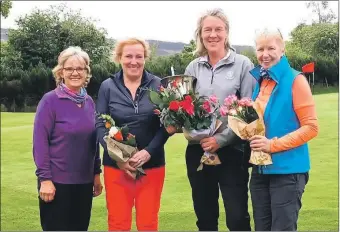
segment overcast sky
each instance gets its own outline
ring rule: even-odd
[[[306,23],[310,23],[313,16],[312,11],[306,8],[305,2],[301,1],[210,1],[193,2],[186,1],[166,1],[162,2],[140,1],[68,1],[66,4],[73,9],[81,9],[84,15],[100,20],[97,25],[106,29],[110,37],[117,39],[134,36],[150,39],[188,43],[193,37],[197,19],[201,13],[210,8],[219,7],[223,9],[229,18],[230,24],[230,36],[231,44],[238,45],[253,45],[254,31],[265,26],[276,27],[281,30],[285,39],[289,39],[289,33],[300,22],[306,20]],[[13,6],[7,19],[1,18],[1,28],[16,28],[15,20],[20,16],[24,15],[36,7],[43,9],[48,7],[66,1],[13,1]],[[338,1],[331,1],[330,5],[333,11],[338,15]]]

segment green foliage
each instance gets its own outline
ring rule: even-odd
[[[22,64],[23,62],[20,52],[16,51],[16,50],[6,42],[1,41],[0,56],[0,66],[1,70],[4,70],[6,68],[23,68]]]
[[[297,27],[291,32],[292,41],[289,48],[297,49],[309,55],[314,56],[320,55],[323,56],[338,56],[339,52],[339,34],[338,27],[339,27],[338,23],[333,24],[327,23],[318,24],[308,25],[301,24]]]
[[[105,129],[108,129],[109,131],[110,127],[115,126],[115,122],[111,117],[110,115],[104,114],[100,114],[102,115],[97,115],[101,118],[102,118],[104,123],[108,123],[107,122],[110,124],[108,128]]]
[[[21,54],[23,68],[26,69],[31,65],[35,66],[40,62],[44,63],[47,67],[51,68],[55,66],[59,53],[66,48],[70,46],[79,46],[89,54],[93,63],[97,63],[103,60],[108,60],[113,46],[113,41],[106,38],[107,32],[103,29],[98,29],[95,25],[93,20],[82,16],[80,12],[73,11],[64,5],[60,5],[56,7],[54,6],[46,10],[42,10],[36,9],[28,15],[22,16],[16,21],[18,29],[9,31],[9,44],[13,49]]]
[[[8,0],[1,0],[0,3],[0,15],[5,18],[7,18],[9,16],[10,10],[12,7],[12,1]]]
[[[254,65],[258,65],[258,62],[256,56],[255,51],[251,50],[243,50],[245,51],[241,52],[241,54],[249,58]]]
[[[50,69],[48,69],[41,61],[37,66],[33,67],[31,67],[30,66],[28,78],[27,76],[26,79],[22,79],[23,84],[25,85],[25,89],[26,93],[32,95],[36,95],[37,97],[42,96],[45,92],[47,90],[53,89],[55,86],[55,84],[52,85],[51,83],[53,79],[52,73]]]
[[[329,84],[334,85],[339,83],[339,68],[338,64],[339,58],[339,38],[338,23],[333,24],[331,23],[320,23],[309,25],[301,24],[294,29],[291,33],[292,40],[286,43],[286,54],[289,59],[291,66],[298,70],[302,70],[302,66],[310,62],[315,62],[315,83],[324,83],[326,78],[328,83]]]

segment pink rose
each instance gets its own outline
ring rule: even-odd
[[[221,106],[219,110],[221,115],[221,116],[225,116],[228,115],[228,108],[224,106]]]
[[[230,95],[224,100],[224,104],[228,107],[229,107],[234,104],[236,103],[237,105],[237,100],[238,100],[236,96],[237,95]]]
[[[209,97],[209,99],[211,102],[216,104],[218,102],[218,98],[214,95],[213,95]]]
[[[212,112],[211,111],[210,101],[209,103],[209,101],[205,101],[202,106],[204,110],[208,113]]]
[[[238,105],[241,106],[246,106],[246,100],[244,99],[242,99],[238,101]]]

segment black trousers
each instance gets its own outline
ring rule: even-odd
[[[289,174],[276,174],[266,175],[258,173],[257,168],[253,168],[250,184],[250,188],[255,226],[256,231],[297,231],[297,223],[299,211],[302,206],[302,197],[304,190],[309,178],[309,173]]]
[[[187,173],[192,190],[192,196],[193,204],[197,219],[196,225],[200,231],[218,231],[219,205],[218,201],[219,197],[219,190],[221,191],[226,215],[226,225],[230,231],[250,231],[250,217],[248,211],[248,185],[249,177],[247,161],[244,157],[242,153],[231,148],[226,147],[219,150],[218,154],[222,164],[215,166],[204,165],[203,170],[197,171],[203,151],[200,145],[188,145],[186,151],[186,157]]]
[[[89,225],[91,213],[92,206],[93,192],[93,183],[87,184],[64,184],[54,183],[56,190],[54,200],[48,203],[44,202],[39,196],[40,220],[43,231],[87,231]],[[38,189],[40,189],[40,185],[38,182]]]

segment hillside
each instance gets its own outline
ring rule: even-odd
[[[189,45],[181,42],[171,42],[155,40],[147,40],[151,47],[152,46],[156,46],[157,48],[157,55],[162,56],[166,56],[172,54],[181,52],[184,47],[184,46]],[[232,45],[236,50],[237,53],[240,53],[245,50],[253,50],[255,49],[251,46],[243,45]]]
[[[157,48],[157,55],[160,56],[166,56],[172,54],[181,52],[182,50],[187,44],[180,42],[173,42],[154,40],[146,40],[149,42],[150,46],[156,46]],[[254,50],[254,48],[250,46],[242,45],[234,45],[232,46],[236,49],[237,53],[239,53],[245,50]],[[1,41],[7,41],[8,39],[8,29],[6,28],[1,28]]]

